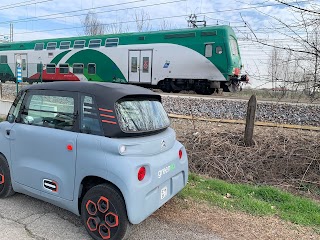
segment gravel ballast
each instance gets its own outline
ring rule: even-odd
[[[190,116],[206,118],[240,120],[245,120],[247,105],[247,100],[229,100],[211,98],[185,97],[177,97],[163,96],[162,98],[164,106],[167,112],[173,114]],[[306,125],[313,126],[320,126],[320,105],[310,104],[303,104],[264,102],[257,102],[256,121],[279,123],[280,124]]]
[[[247,104],[246,100],[223,99],[207,97],[203,98],[195,96],[196,97],[182,96],[162,96],[163,104],[167,113],[206,118],[238,120],[245,120]],[[316,126],[320,126],[320,105],[315,104],[289,103],[265,102],[258,100],[256,115],[256,121],[269,122],[283,124],[303,125]],[[14,100],[16,93],[16,84],[0,84],[0,97],[5,100]],[[20,84],[19,89],[24,85]]]

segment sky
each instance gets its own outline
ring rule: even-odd
[[[24,41],[62,37],[79,36],[83,35],[82,23],[86,15],[90,11],[95,13],[99,20],[105,24],[107,28],[113,26],[121,27],[127,31],[132,32],[137,31],[134,15],[143,13],[149,20],[149,30],[157,31],[165,26],[173,29],[188,28],[187,19],[190,14],[196,14],[199,20],[205,20],[208,25],[230,25],[236,33],[244,66],[243,73],[249,74],[250,78],[249,86],[253,88],[270,87],[269,74],[269,65],[271,53],[271,48],[250,41],[254,35],[268,43],[281,44],[291,44],[284,34],[280,31],[274,31],[274,27],[280,26],[279,22],[290,23],[297,18],[291,8],[272,0],[145,0],[121,0],[117,1],[105,0],[28,0],[24,1],[18,0],[0,0],[0,40],[6,40],[9,36],[11,22],[13,26],[13,41]],[[319,0],[312,1],[304,0],[282,0],[296,6],[313,9],[320,4]]]

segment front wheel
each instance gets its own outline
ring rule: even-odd
[[[5,198],[10,196],[14,194],[15,193],[12,187],[11,180],[10,170],[8,165],[7,161],[4,156],[0,155],[0,198]]]
[[[92,238],[96,240],[108,239],[113,240],[118,239],[116,240],[124,239],[128,233],[130,224],[127,217],[126,207],[123,198],[117,189],[110,185],[106,184],[102,184],[93,187],[86,193],[82,201],[81,206],[81,217],[87,231]]]

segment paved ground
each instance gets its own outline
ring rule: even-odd
[[[16,194],[8,199],[0,199],[0,239],[7,240],[29,240],[33,239],[42,240],[58,240],[77,239],[85,240],[90,239],[87,234],[85,229],[81,222],[80,217],[47,203],[21,194]],[[175,223],[175,219],[164,220],[156,216],[151,216],[141,224],[133,227],[130,240],[157,239],[175,240],[182,239],[187,240],[191,239],[212,240],[219,239],[207,230],[195,225],[196,226]]]

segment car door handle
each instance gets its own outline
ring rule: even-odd
[[[11,131],[7,129],[6,131],[6,135],[9,136]]]

